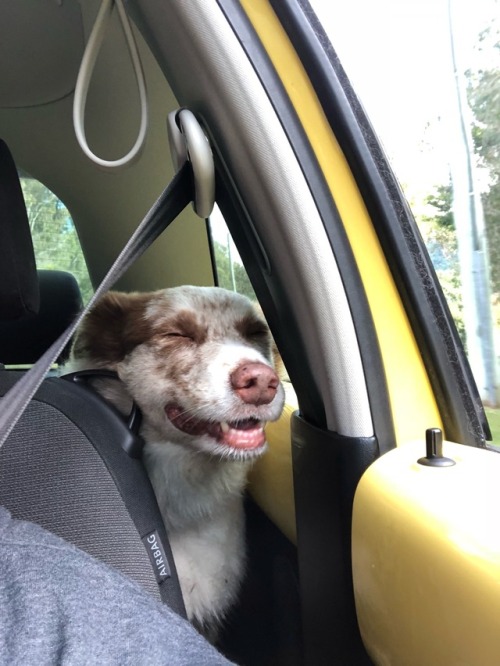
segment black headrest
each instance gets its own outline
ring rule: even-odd
[[[34,252],[24,199],[15,164],[7,146],[0,138],[0,321],[16,320],[28,314],[37,313],[39,306],[39,293]]]
[[[0,322],[0,363],[7,365],[33,364],[42,354],[59,336],[75,318],[82,307],[82,300],[80,290],[77,282],[73,275],[62,271],[50,270],[39,270],[38,275],[40,290],[40,306],[38,314],[27,315],[22,319],[16,321]],[[60,356],[59,361],[65,360],[68,349]]]

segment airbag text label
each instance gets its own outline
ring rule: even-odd
[[[142,540],[148,552],[151,563],[155,572],[156,578],[159,584],[171,576],[170,568],[166,557],[163,545],[156,530],[142,538]]]

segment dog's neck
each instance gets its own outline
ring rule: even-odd
[[[143,458],[160,506],[167,528],[171,530],[184,530],[194,528],[227,510],[236,502],[239,502],[246,483],[247,476],[252,463],[248,461],[221,460],[207,454],[191,451],[178,444],[164,441],[150,441],[146,440]],[[157,464],[161,458],[162,464]]]

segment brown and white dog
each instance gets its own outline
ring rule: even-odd
[[[279,418],[284,404],[284,391],[272,363],[271,337],[266,323],[246,297],[219,288],[185,286],[149,293],[107,293],[92,309],[78,331],[72,348],[71,369],[106,368],[118,371],[121,383],[101,381],[98,389],[121,410],[128,413],[132,397],[143,412],[142,435],[145,441],[144,459],[169,535],[189,619],[204,633],[213,637],[221,620],[235,600],[244,569],[245,553],[242,495],[251,464],[266,448],[264,423]]]

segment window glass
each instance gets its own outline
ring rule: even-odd
[[[73,274],[79,284],[84,302],[89,300],[93,291],[88,271],[75,227],[68,210],[55,194],[34,178],[22,175],[20,179],[26,205],[38,269],[54,269],[66,271]]]
[[[500,442],[500,406],[498,389],[500,338],[500,8],[498,0],[478,0],[472,3],[460,0],[359,0],[337,3],[326,0],[310,0],[332,43],[381,141],[410,204],[435,267],[464,345],[489,419],[495,442]]]

